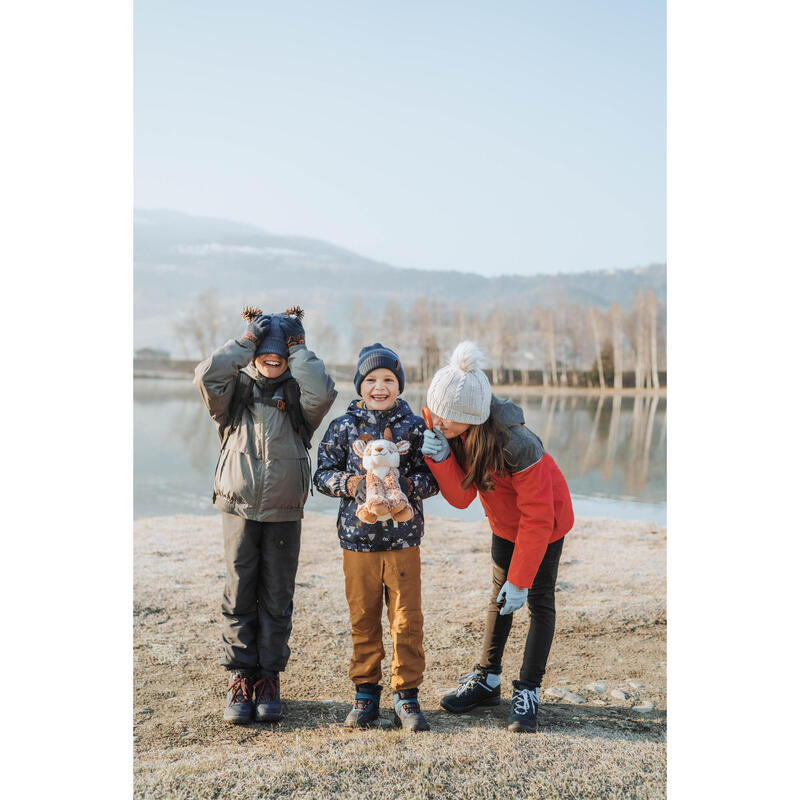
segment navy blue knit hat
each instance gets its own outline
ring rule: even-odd
[[[395,352],[379,343],[362,348],[359,354],[354,381],[356,391],[360,395],[360,387],[367,374],[373,370],[380,368],[387,368],[395,374],[399,383],[399,393],[403,393],[404,385],[404,372],[399,358]]]
[[[270,317],[270,326],[268,331],[259,344],[254,355],[257,356],[263,354],[271,353],[279,355],[287,360],[289,354],[285,336],[280,327],[280,314],[272,314]]]

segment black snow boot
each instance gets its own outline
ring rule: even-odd
[[[518,681],[513,681],[512,709],[509,718],[508,731],[523,733],[536,733],[538,725],[537,721],[539,702],[540,687],[531,688],[522,684]]]
[[[229,672],[229,681],[223,720],[237,724],[243,724],[251,721],[253,714],[252,696],[253,692],[253,682],[250,674],[244,671],[238,670]]]
[[[348,728],[381,727],[380,710],[380,699],[382,687],[376,684],[361,684],[356,686],[356,694],[354,704],[343,725]]]
[[[476,664],[472,673],[465,674],[458,680],[459,686],[456,692],[443,696],[440,700],[441,707],[453,713],[463,713],[479,705],[490,706],[500,704],[500,686],[490,687],[487,682],[487,671]]]

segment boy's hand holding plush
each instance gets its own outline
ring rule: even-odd
[[[354,474],[347,478],[346,485],[347,494],[354,499],[360,504],[364,502],[366,494],[366,483],[365,481],[366,475],[362,474]]]
[[[280,318],[279,323],[280,328],[286,339],[287,347],[291,347],[297,345],[305,345],[305,331],[302,323],[303,311],[298,307],[289,308]]]

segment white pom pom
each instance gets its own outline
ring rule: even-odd
[[[463,372],[471,372],[483,366],[486,360],[484,355],[475,343],[470,341],[463,341],[456,346],[450,358],[450,365]]]

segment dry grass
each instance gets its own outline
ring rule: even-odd
[[[215,663],[219,655],[219,603],[223,579],[221,525],[217,517],[181,516],[137,520],[135,527],[135,795],[142,798],[265,797],[327,798],[419,797],[656,798],[665,797],[665,530],[642,523],[580,520],[566,540],[559,577],[557,633],[543,687],[565,687],[587,698],[587,704],[571,705],[546,696],[538,736],[512,735],[504,729],[509,710],[510,682],[519,669],[526,625],[518,618],[508,644],[501,706],[456,716],[438,709],[438,697],[473,665],[480,647],[483,611],[489,584],[489,534],[486,522],[462,523],[440,519],[427,520],[423,551],[423,597],[425,612],[427,670],[419,698],[433,728],[429,734],[408,735],[387,726],[381,730],[349,732],[340,727],[353,699],[347,673],[351,641],[334,517],[307,513],[298,579],[292,656],[281,685],[287,713],[278,725],[229,726],[222,721],[226,673]],[[656,711],[643,715],[630,709],[636,702],[653,701]],[[630,700],[614,700],[607,692],[619,686],[631,694]],[[589,691],[588,682],[606,680],[607,693]],[[384,718],[390,719],[390,702],[385,693]],[[631,689],[629,679],[645,685]]]

